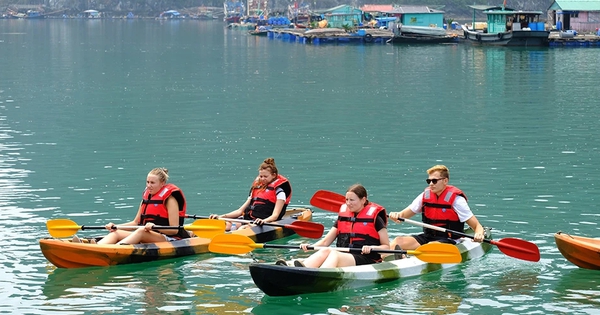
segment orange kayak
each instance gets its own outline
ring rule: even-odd
[[[69,239],[44,238],[39,241],[41,250],[46,259],[59,268],[78,268],[96,266],[106,266],[145,262],[208,253],[208,246],[211,240],[207,238],[195,237],[171,242],[148,243],[129,245],[108,245],[90,244],[87,239],[83,239],[83,243],[74,243]],[[245,229],[237,230],[232,233],[248,236],[256,242],[262,243],[296,234],[293,230],[276,226],[268,226],[264,225]],[[289,209],[283,219],[274,223],[291,224],[296,220],[307,221],[312,220],[312,210],[303,208]]]
[[[591,238],[576,236],[561,232],[559,232],[554,235],[556,244],[562,255],[570,262],[581,268],[597,270],[600,270],[600,239]]]

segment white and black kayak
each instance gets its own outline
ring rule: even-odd
[[[454,267],[458,264],[427,263],[413,256],[403,259],[385,261],[381,263],[357,266],[336,268],[316,268],[294,267],[292,263],[288,262],[290,266],[278,265],[271,263],[254,263],[249,266],[250,274],[256,286],[269,296],[284,296],[337,291],[358,288],[409,277],[418,276],[426,273]],[[462,238],[457,246],[462,257],[462,263],[481,257],[492,249],[492,245],[488,243],[478,243],[469,238]],[[486,228],[486,239],[491,238],[491,232]]]

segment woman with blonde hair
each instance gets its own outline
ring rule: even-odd
[[[97,244],[124,244],[151,243],[177,240],[190,237],[189,233],[183,228],[160,230],[153,229],[155,225],[162,226],[182,226],[186,215],[186,201],[182,191],[178,187],[173,184],[167,183],[169,177],[167,168],[155,168],[148,173],[146,183],[146,188],[143,193],[142,200],[138,208],[138,212],[132,221],[121,225],[127,225],[131,226],[144,225],[134,231],[120,230],[114,229],[115,224],[111,222],[104,226],[111,232],[100,240]]]

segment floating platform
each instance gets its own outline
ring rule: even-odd
[[[285,41],[316,45],[323,44],[384,44],[393,37],[393,32],[386,30],[373,29],[365,30],[361,29],[356,32],[348,32],[342,29],[334,28],[328,28],[324,29],[277,29],[269,30],[267,37],[270,39],[277,39]]]
[[[561,36],[557,32],[552,32],[549,37],[549,46],[552,47],[600,47],[600,36],[594,35],[580,35],[565,37]]]

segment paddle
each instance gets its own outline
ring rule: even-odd
[[[486,239],[482,240],[485,242],[497,246],[500,251],[509,256],[524,260],[536,262],[540,260],[540,255],[539,248],[533,243],[517,238],[505,238],[498,241]],[[313,196],[310,201],[311,205],[329,211],[338,212],[341,205],[345,203],[345,197],[334,192],[323,190],[318,190]],[[412,224],[446,233],[450,233],[459,236],[474,239],[474,236],[460,232],[450,230],[440,227],[420,222],[407,219],[399,218],[399,220]]]
[[[244,254],[252,251],[257,248],[283,248],[300,249],[300,245],[286,245],[274,244],[256,243],[250,238],[244,235],[230,234],[221,234],[213,237],[209,246],[209,251],[216,253],[227,254]],[[405,254],[413,255],[424,262],[433,263],[460,263],[462,260],[461,254],[456,246],[448,244],[436,243],[431,243],[420,246],[415,250],[372,250],[372,252],[382,253]],[[343,248],[331,247],[331,249],[347,252],[362,252],[361,248]],[[307,248],[313,250],[329,247],[317,246],[310,246]]]
[[[263,225],[273,226],[286,228],[292,230],[297,234],[304,237],[311,238],[320,238],[323,234],[324,230],[324,226],[318,223],[305,221],[295,221],[290,224],[268,223],[263,223]],[[220,220],[235,222],[246,223],[251,223],[254,221],[249,220],[230,218],[217,218]],[[186,218],[203,219],[207,219],[209,218],[204,216],[190,215],[186,215]]]
[[[205,219],[207,220],[195,220],[191,225],[177,226],[154,226],[154,229],[177,229],[182,228],[189,231],[193,231],[198,237],[211,238],[216,235],[224,233],[226,225],[224,221]],[[69,237],[81,230],[88,230],[95,229],[100,230],[105,229],[105,226],[80,226],[74,221],[67,219],[55,219],[47,221],[47,226],[49,233],[52,237],[60,238]],[[114,228],[119,229],[126,229],[133,230],[144,226],[135,226],[115,225]]]

